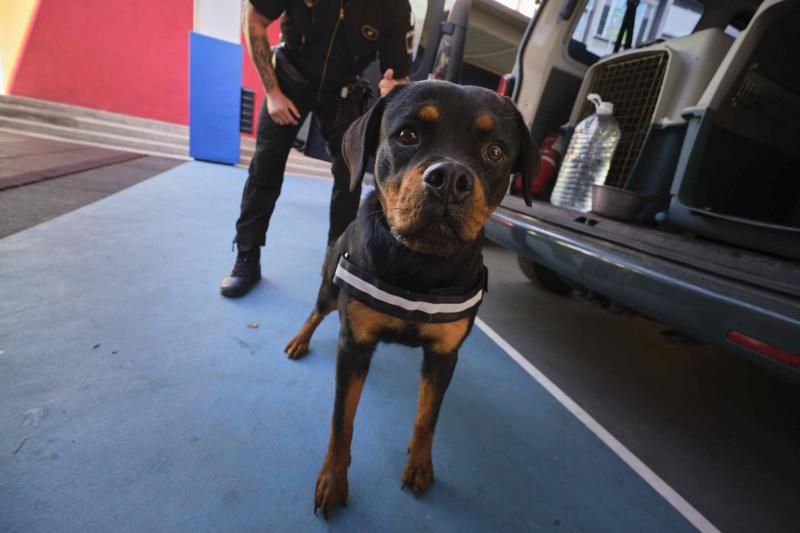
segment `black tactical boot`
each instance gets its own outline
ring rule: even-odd
[[[220,291],[223,296],[231,298],[235,298],[243,296],[248,293],[255,284],[261,279],[260,262],[260,246],[245,246],[239,245],[237,258],[230,276],[224,278],[221,284]]]

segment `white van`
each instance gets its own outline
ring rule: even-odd
[[[549,289],[563,293],[576,285],[594,291],[621,305],[668,324],[690,336],[730,349],[792,376],[800,377],[800,59],[800,0],[542,0],[519,46],[515,68],[506,85],[539,143],[562,134],[567,142],[574,126],[594,110],[585,95],[595,93],[613,104],[622,135],[605,182],[594,187],[592,212],[582,213],[554,206],[548,202],[547,186],[530,208],[518,197],[508,196],[486,227],[488,237],[518,252],[523,272]]]

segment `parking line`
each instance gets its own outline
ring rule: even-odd
[[[520,353],[480,318],[476,318],[475,324],[563,406],[572,414],[674,508],[695,527],[703,533],[719,533],[718,529],[712,524],[698,511],[609,432]]]

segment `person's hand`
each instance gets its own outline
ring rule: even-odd
[[[266,95],[267,101],[267,109],[272,121],[279,125],[298,125],[298,121],[301,116],[294,103],[279,90],[281,89],[277,89]]]
[[[398,80],[394,79],[394,70],[390,68],[391,69],[387,69],[379,83],[379,89],[381,98],[385,96],[397,85],[407,82],[407,78],[403,78],[402,80]]]

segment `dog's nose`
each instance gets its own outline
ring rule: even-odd
[[[461,164],[453,162],[440,162],[432,165],[427,168],[423,175],[423,180],[427,189],[430,193],[444,202],[450,199],[454,201],[463,201],[471,194],[474,184],[474,179],[471,172]]]

